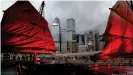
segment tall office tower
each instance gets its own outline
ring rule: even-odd
[[[67,43],[68,41],[67,47],[67,51],[71,53],[72,51],[73,53],[72,43],[75,39],[75,33],[76,35],[75,28],[75,20],[72,18],[68,19],[67,20],[67,27],[66,25],[67,29]]]
[[[83,40],[84,39],[80,33],[79,35],[79,40],[78,44],[80,45],[84,45]]]
[[[100,38],[100,42],[99,49],[101,51],[103,51],[105,44],[105,40],[104,35],[100,35],[99,38],[100,36],[99,40]]]
[[[87,53],[89,51],[88,47],[89,39],[88,41],[88,36],[89,36],[87,32],[85,32],[84,35],[84,46],[85,44],[87,51],[86,49]]]
[[[78,52],[86,52],[87,50],[87,45],[83,44],[85,43],[84,35],[82,34],[76,34],[76,42],[78,45],[77,44],[78,48]]]
[[[59,44],[59,27],[57,26],[52,26],[52,36],[54,40],[54,41],[58,41]]]
[[[86,31],[84,34],[84,42],[86,46],[88,43],[88,33]]]
[[[62,42],[61,40],[62,44],[62,53],[67,53],[67,40],[66,35],[67,37],[67,33],[66,29],[62,29]]]
[[[67,20],[67,40],[70,41],[75,40],[75,33],[76,35],[75,28],[75,20],[72,18],[68,19]]]
[[[85,41],[84,35],[80,34],[76,34],[75,37],[76,43],[79,45],[84,45]]]
[[[100,42],[99,35],[99,31],[97,30],[93,31],[89,31],[89,41],[92,42],[92,47],[93,45],[92,49],[93,47],[92,51],[98,51],[99,49]]]
[[[99,35],[99,31],[97,30],[93,32],[95,32],[95,51],[99,51],[100,39]]]
[[[58,52],[57,53],[60,51],[60,47],[59,36],[59,25],[55,25],[57,24],[53,25],[52,25],[51,29],[52,33],[52,36],[55,42],[55,45]],[[56,17],[53,22],[55,21],[56,23],[58,21],[60,25],[60,19],[57,17]]]
[[[67,30],[66,29],[62,29],[61,36],[62,34],[62,42],[66,41],[65,42],[67,41],[67,36],[66,38],[67,34]]]
[[[89,31],[89,38],[88,36],[89,43],[88,47],[89,45],[89,51],[95,51],[95,43],[94,32],[93,31]]]
[[[59,51],[59,27],[57,26],[52,26],[52,36],[55,42],[56,50]]]

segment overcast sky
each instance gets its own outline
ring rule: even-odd
[[[61,23],[61,27],[64,28],[66,27],[66,19],[71,18],[75,19],[76,25],[76,33],[85,33],[83,32],[95,29],[96,31],[96,29],[100,31],[100,34],[102,34],[105,30],[107,23],[108,17],[110,13],[109,7],[110,8],[115,4],[116,0],[110,0],[108,1],[46,1],[45,4],[46,4],[45,9],[45,17],[49,24],[50,29],[53,31],[54,28],[56,32],[57,31],[58,31],[57,29],[52,27],[52,22],[56,16],[60,19]],[[18,0],[2,0],[1,3],[2,3],[1,6],[0,13],[1,11],[1,16],[3,15],[2,9],[3,10],[4,10],[11,6],[16,1]],[[42,0],[29,0],[36,9],[39,10]],[[2,18],[2,17],[0,17],[0,21]]]

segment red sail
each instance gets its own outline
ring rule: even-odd
[[[103,59],[108,59],[113,57],[114,56],[118,56],[116,57],[122,56],[126,54],[126,55],[131,54],[133,55],[133,13],[132,9],[128,3],[127,1],[117,1],[115,5],[114,4],[113,8],[110,9],[111,11],[108,22],[107,27],[105,33],[104,32],[107,41],[106,46],[104,50],[100,55],[100,58]]]
[[[18,52],[46,52],[55,53],[56,48],[55,47],[53,39],[49,30],[47,21],[42,17],[39,13],[32,5],[29,1],[18,1],[6,10],[4,11],[4,15],[1,23],[2,29],[2,46],[9,45],[14,46],[17,51],[18,49]],[[4,50],[1,51],[4,52]]]

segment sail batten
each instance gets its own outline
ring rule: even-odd
[[[113,11],[123,18],[124,19],[132,24],[133,24],[133,22],[127,19],[125,19],[127,18],[123,16],[113,9],[112,8],[108,8]]]

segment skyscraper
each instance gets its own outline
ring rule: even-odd
[[[87,32],[85,32],[84,35],[84,41],[85,45],[88,45],[89,40],[88,42],[88,36],[89,36]]]
[[[86,51],[88,52],[89,51],[88,46],[89,40],[89,36],[87,32],[85,32],[84,35],[84,44],[86,47]]]
[[[99,49],[99,45],[100,41],[99,36],[99,31],[97,29],[95,32],[95,50],[98,51]]]
[[[76,34],[75,37],[75,39],[79,46],[80,45],[85,45],[85,35],[81,34]]]
[[[89,31],[89,40],[92,44],[93,48],[92,46],[92,51],[98,51],[99,49],[100,40],[99,37],[99,31],[97,30],[93,30],[95,31]]]
[[[52,36],[54,39],[57,51],[61,51],[60,44],[61,46],[60,33],[60,21],[58,17],[55,17],[54,22],[53,20],[52,31]]]
[[[66,29],[62,29],[62,36],[61,34],[62,38],[62,42],[61,40],[62,44],[62,53],[67,53],[67,38],[66,37],[67,33]]]
[[[76,32],[75,31],[75,20],[72,18],[68,19],[67,20],[67,27],[66,25],[67,29],[67,39],[68,45],[67,43],[68,47],[67,45],[68,49],[67,47],[68,51],[69,52],[73,52],[73,49],[74,49],[76,49],[72,47],[75,45],[71,45],[75,43],[73,42],[76,42],[75,37]],[[74,50],[75,53],[76,50]]]
[[[75,32],[76,34],[75,29],[75,20],[72,18],[68,19],[67,20],[67,40],[70,41],[74,40],[75,36]]]
[[[95,51],[95,40],[94,35],[94,31],[89,31],[89,35],[88,39],[89,43],[89,51]]]

